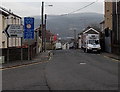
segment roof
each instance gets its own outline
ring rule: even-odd
[[[101,24],[105,23],[105,21],[104,19],[102,22],[99,23]]]
[[[23,18],[19,16],[6,9],[0,6],[0,10],[5,13],[7,13],[19,18],[21,19]]]
[[[18,18],[22,19],[23,18],[13,13],[8,13]]]
[[[92,33],[96,32],[94,33],[101,33],[99,31],[89,26],[88,27],[83,30],[83,31],[78,34],[79,35],[83,35],[81,34],[86,33],[90,31],[91,30],[95,31],[93,32]]]
[[[8,16],[9,14],[5,12],[0,10],[0,14],[5,15],[3,16]]]
[[[90,28],[86,30],[82,33],[87,33],[92,30],[93,31],[97,33],[100,33],[98,31],[93,28]]]

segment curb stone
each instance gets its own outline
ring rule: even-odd
[[[10,68],[15,67],[16,67],[24,65],[35,64],[33,63],[41,62],[45,59],[48,59],[48,61],[52,53],[50,52],[52,51],[48,51],[48,52],[47,56],[41,57],[36,57],[38,58],[42,58],[38,60],[40,61],[36,60],[33,59],[31,62],[24,62],[20,64],[12,65],[8,66],[10,65],[3,67],[4,66],[0,67],[0,69]],[[41,56],[42,56],[42,55],[41,54]]]

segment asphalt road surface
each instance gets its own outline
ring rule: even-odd
[[[54,55],[50,63],[47,64],[46,71],[48,84],[52,90],[117,90],[118,88],[118,62],[115,61],[105,57],[103,55],[91,53],[84,53],[83,51],[79,50],[71,50],[61,51],[59,50],[54,52]]]
[[[37,64],[33,65],[35,64],[28,66],[15,68],[14,70],[14,68],[12,69],[3,70],[2,73],[2,87],[3,89],[1,90],[48,90],[49,92],[49,87],[48,87],[45,75],[45,71],[46,63],[39,63],[41,64]]]
[[[2,71],[3,83],[3,90],[49,90],[47,91],[52,90],[117,90],[118,88],[118,62],[109,58],[105,57],[104,56],[100,54],[88,53],[84,53],[83,51],[79,50],[57,50],[59,51],[54,51],[53,50],[54,54],[49,62],[40,63],[38,64],[34,64],[29,66],[21,67],[13,69],[9,69],[5,70]]]

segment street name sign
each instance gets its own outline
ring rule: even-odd
[[[24,39],[34,39],[34,18],[30,17],[25,17],[24,20]]]
[[[10,25],[9,24],[5,30],[6,33],[8,37],[19,37],[17,38],[23,37],[23,25],[13,24]]]

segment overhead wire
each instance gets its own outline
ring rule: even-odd
[[[84,7],[78,9],[66,14],[61,14],[61,16],[65,16],[70,14],[74,14],[74,13],[79,11],[92,5],[98,1],[98,0],[95,1],[89,4],[84,6]]]

